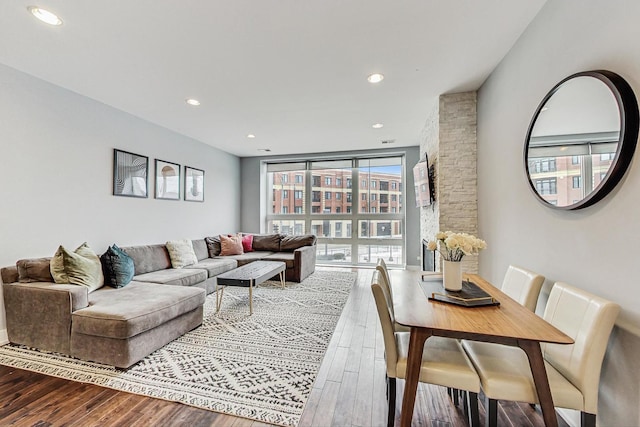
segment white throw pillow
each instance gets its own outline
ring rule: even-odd
[[[166,246],[168,250],[173,268],[181,268],[196,264],[198,260],[195,254],[191,240],[186,239],[182,240],[167,241]]]

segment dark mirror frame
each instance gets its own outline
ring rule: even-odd
[[[574,74],[564,79],[551,89],[538,106],[529,126],[525,140],[524,153],[524,163],[526,175],[531,190],[539,201],[551,208],[562,210],[572,210],[581,209],[593,205],[610,193],[621,180],[630,164],[637,144],[639,121],[638,103],[631,86],[620,76],[613,72],[605,70],[593,70]],[[617,102],[620,115],[620,138],[613,162],[604,180],[589,194],[579,202],[565,206],[557,206],[548,202],[537,192],[529,171],[528,156],[529,143],[533,129],[538,117],[546,103],[559,89],[566,82],[574,78],[583,76],[593,77],[603,82],[611,91]]]

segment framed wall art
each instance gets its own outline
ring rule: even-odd
[[[185,181],[184,200],[191,201],[204,202],[204,170],[202,170],[186,166],[185,167]]]
[[[114,149],[113,178],[113,195],[120,196],[146,198],[148,197],[148,165],[149,161],[148,157],[116,149]]]
[[[157,159],[155,159],[155,199],[176,200],[180,200],[181,166],[178,164]]]

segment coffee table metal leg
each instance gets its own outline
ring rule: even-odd
[[[220,287],[221,289],[219,293],[219,287],[217,283],[216,285],[216,313],[218,313],[220,309],[222,301],[224,290],[225,287],[224,286]]]
[[[254,280],[252,278],[250,281],[249,292],[249,296],[250,302],[249,300],[250,310],[250,315],[252,315],[253,311],[252,300],[252,296],[253,292],[252,292],[254,284]]]
[[[284,272],[285,271],[283,271],[279,273],[281,284],[282,289],[286,288],[285,287]]]

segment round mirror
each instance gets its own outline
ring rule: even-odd
[[[608,194],[622,178],[634,153],[638,135],[638,105],[632,89],[623,78],[612,72],[601,70],[574,74],[560,82],[547,94],[538,107],[527,132],[524,154],[525,166],[531,189],[540,201],[554,208],[571,210],[583,208],[592,205]]]

